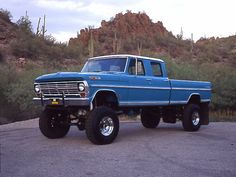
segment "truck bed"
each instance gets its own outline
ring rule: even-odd
[[[198,81],[180,80],[170,79],[171,92],[170,93],[170,104],[187,104],[192,95],[199,95],[200,97],[200,102],[210,102],[211,94],[211,83],[209,82]]]

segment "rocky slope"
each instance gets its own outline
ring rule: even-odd
[[[100,27],[98,28],[89,27],[84,29],[81,29],[76,38],[71,38],[69,42],[69,46],[79,46],[85,49],[83,50],[88,52],[88,54],[99,55],[121,53],[126,53],[146,55],[168,56],[179,61],[217,62],[236,65],[236,36],[232,36],[225,38],[217,38],[201,39],[195,43],[189,39],[183,40],[181,35],[175,36],[165,28],[162,22],[153,22],[146,13],[133,13],[129,10],[125,14],[120,13],[116,15],[108,21],[103,20]]]
[[[184,39],[183,40],[181,35],[175,36],[165,28],[162,22],[153,22],[146,13],[132,13],[130,10],[125,13],[119,13],[108,21],[103,20],[99,28],[90,27],[83,29],[81,29],[76,38],[70,38],[68,47],[57,45],[50,41],[40,39],[36,37],[32,38],[22,39],[23,43],[17,44],[16,38],[20,38],[17,35],[18,26],[16,24],[12,23],[10,19],[0,13],[0,60],[4,59],[7,60],[14,58],[26,57],[22,53],[22,57],[20,52],[28,52],[34,56],[34,60],[41,60],[44,58],[56,58],[62,60],[65,58],[72,58],[78,56],[81,58],[86,58],[89,56],[95,56],[109,54],[125,53],[143,55],[166,57],[174,59],[181,62],[191,61],[196,61],[200,63],[207,62],[223,64],[224,63],[230,66],[236,67],[236,36],[231,36],[224,38],[211,38],[205,39],[203,38],[194,43],[193,41]],[[11,44],[14,40],[18,47],[17,53],[16,57],[14,53]],[[31,55],[27,55],[29,60]]]
[[[173,40],[176,40],[175,36],[164,27],[162,22],[158,21],[157,23],[152,22],[148,15],[144,13],[133,13],[128,11],[124,14],[120,13],[115,16],[108,21],[103,20],[101,23],[101,27],[97,28],[89,27],[90,28],[81,29],[79,34],[78,34],[77,38],[71,38],[68,45],[79,45],[84,47],[89,46],[92,39],[94,44],[95,55],[98,54],[126,53],[132,53],[137,54],[138,50],[140,55],[142,49],[150,49],[155,51],[167,53],[169,47],[163,40],[167,38],[171,44]]]
[[[9,20],[10,19],[4,18],[0,13],[0,50],[1,54],[5,57],[7,57],[11,55],[11,50],[10,43],[16,38],[16,34],[17,26]]]

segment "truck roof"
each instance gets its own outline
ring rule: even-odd
[[[123,57],[128,58],[126,57],[140,58],[144,59],[153,60],[161,62],[165,62],[164,61],[160,59],[154,58],[143,56],[134,55],[126,54],[119,54],[115,55],[107,55],[95,57],[90,58],[87,60],[92,60],[101,59],[101,58],[103,59],[115,57],[118,58],[125,58]]]

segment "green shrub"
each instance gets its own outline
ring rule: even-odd
[[[29,119],[33,118],[38,117],[40,110],[41,112],[41,106],[33,105],[32,99],[35,95],[33,89],[34,79],[39,76],[43,74],[59,71],[79,71],[82,65],[67,67],[68,68],[59,67],[55,68],[51,67],[39,66],[30,63],[25,66],[24,70],[20,71],[14,66],[5,64],[0,65],[0,98],[1,96],[0,103],[0,124]]]
[[[203,81],[210,81],[212,84],[212,98],[211,109],[215,111],[230,109],[231,110],[236,110],[236,73],[234,68],[226,65],[220,65],[212,63],[204,63],[200,64],[196,63],[177,63],[170,59],[171,58],[166,57],[165,61],[167,66],[167,70],[169,78],[178,79],[196,80]]]
[[[35,78],[40,75],[46,72],[43,68],[42,68],[28,67],[28,69],[24,71],[17,71],[17,68],[13,66],[1,65],[0,70],[0,78],[1,82],[0,83],[0,116],[9,122],[11,122],[28,119],[36,117],[39,110],[32,102],[32,99],[34,95],[33,88],[33,83]],[[1,125],[1,120],[0,123]]]
[[[19,31],[23,33],[22,34],[30,35],[33,34],[33,29],[32,31],[33,27],[32,29],[32,24],[28,16],[26,15],[27,16],[23,16],[16,22],[19,28]]]

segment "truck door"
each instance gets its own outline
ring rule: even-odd
[[[147,80],[149,80],[149,85],[154,88],[153,89],[152,92],[152,96],[151,101],[157,102],[157,104],[161,105],[165,105],[169,104],[170,94],[170,82],[168,78],[167,77],[163,77],[163,74],[161,64],[160,62],[156,61],[152,60],[154,61],[148,61],[150,62],[149,66],[151,67],[150,72],[151,70],[150,76],[147,76]]]
[[[130,58],[130,61],[128,67],[128,78],[129,82],[128,89],[129,90],[128,95],[128,101],[126,104],[126,105],[135,106],[144,105],[148,105],[153,104],[149,101],[152,99],[153,95],[152,89],[150,89],[149,80],[147,80],[146,75],[146,73],[144,65],[143,60],[135,58]]]

